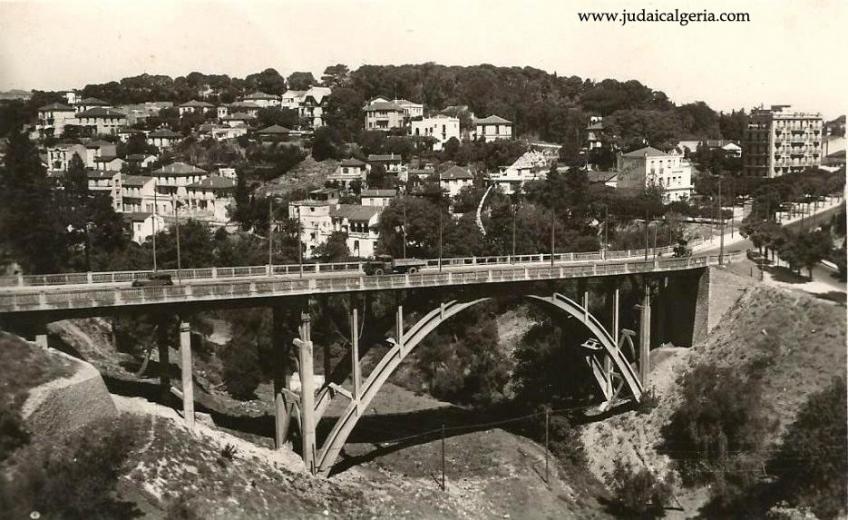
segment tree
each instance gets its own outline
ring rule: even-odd
[[[294,72],[288,76],[287,81],[288,88],[292,90],[301,91],[308,90],[313,85],[317,83],[311,72]]]
[[[336,88],[344,86],[349,80],[350,74],[349,68],[343,64],[336,64],[338,65],[327,66],[325,69],[321,79],[324,86],[330,87],[335,89]]]
[[[322,161],[326,159],[337,159],[341,157],[343,153],[341,140],[337,131],[333,128],[329,126],[326,126],[315,129],[311,151],[313,159],[317,161]]]
[[[270,108],[260,108],[257,113],[257,117],[260,127],[267,127],[273,125],[277,125],[292,129],[298,127],[300,120],[297,110],[288,108],[280,108],[272,107]]]
[[[620,509],[623,513],[641,518],[655,518],[664,516],[664,508],[671,501],[673,490],[668,478],[664,481],[657,478],[649,469],[645,468],[636,471],[628,464],[616,459],[613,470],[607,477],[607,481]]]
[[[320,245],[315,248],[314,256],[320,258],[322,262],[331,263],[344,261],[350,257],[350,252],[347,245],[347,233],[339,231],[331,233],[326,242]]]
[[[252,74],[246,76],[244,81],[246,86],[249,90],[257,90],[268,94],[281,95],[286,91],[286,83],[284,78],[273,68],[267,68],[261,72]]]
[[[366,183],[369,189],[382,189],[391,187],[391,179],[388,175],[385,168],[382,164],[377,163],[377,164],[372,165],[366,176]]]
[[[6,254],[0,256],[8,257],[20,264],[25,272],[34,273],[59,272],[64,261],[65,249],[65,232],[54,211],[50,184],[39,158],[37,149],[21,131],[14,131],[10,136],[8,148],[0,174],[0,249]]]

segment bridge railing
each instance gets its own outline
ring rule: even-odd
[[[136,287],[113,287],[69,288],[59,291],[8,292],[0,295],[0,312],[40,311],[195,301],[304,294],[458,285],[540,280],[634,273],[670,271],[719,264],[718,255],[682,258],[661,258],[611,263],[507,266],[485,269],[439,272],[425,271],[421,273],[377,276],[356,275],[321,278],[239,279],[210,281],[206,283],[166,286]],[[724,254],[726,263],[741,258],[741,251]]]
[[[170,275],[174,280],[209,280],[243,278],[254,278],[271,275],[276,276],[308,275],[334,273],[364,273],[364,262],[341,262],[333,263],[275,264],[269,269],[269,265],[228,267],[213,267],[182,269],[160,269],[155,272]],[[127,282],[148,279],[155,271],[149,270],[122,271],[6,276],[0,277],[0,287],[11,287],[102,284]],[[424,260],[427,267],[447,267],[516,264],[534,264],[551,262],[551,254],[461,257]],[[639,258],[645,255],[645,249],[615,250],[554,254],[553,264],[575,262],[598,262],[615,259]],[[648,250],[648,258],[673,254],[673,246],[666,246]],[[689,243],[690,247],[700,244],[701,240],[694,240]]]

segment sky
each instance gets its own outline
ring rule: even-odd
[[[243,76],[272,66],[286,76],[294,71],[309,71],[319,77],[325,66],[343,62],[353,69],[363,64],[395,64],[433,62],[449,65],[490,64],[508,66],[530,66],[565,75],[594,79],[637,80],[668,95],[677,104],[702,100],[718,111],[788,103],[796,109],[823,113],[827,119],[845,113],[848,72],[844,64],[845,29],[848,18],[848,0],[661,0],[462,0],[299,0],[201,1],[33,0],[22,2],[0,1],[0,91],[14,88],[49,90],[76,88],[148,72],[176,77],[195,71]],[[684,27],[674,23],[580,23],[578,11],[672,11],[676,9],[699,12],[748,12],[750,23],[692,23]]]

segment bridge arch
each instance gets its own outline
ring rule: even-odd
[[[461,312],[490,298],[486,297],[464,302],[454,300],[440,305],[425,315],[408,330],[401,334],[362,384],[359,396],[353,396],[325,439],[316,459],[316,472],[326,477],[330,472],[340,452],[356,424],[380,389],[408,355],[423,339],[440,325]],[[590,356],[590,366],[607,400],[606,405],[625,387],[637,402],[642,397],[642,386],[632,367],[603,325],[582,306],[561,294],[556,293],[549,297],[529,295],[525,297],[564,312],[581,321],[598,341],[611,360],[620,383],[617,390],[613,390],[612,386],[603,373],[603,369],[595,356]],[[621,342],[632,340],[625,334]]]

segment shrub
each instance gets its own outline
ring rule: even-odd
[[[18,448],[27,444],[30,437],[23,424],[18,411],[11,408],[7,399],[0,399],[0,463],[5,460]]]
[[[673,488],[668,477],[664,480],[660,480],[646,468],[635,471],[630,464],[616,460],[613,471],[607,477],[607,483],[616,498],[616,506],[617,512],[630,516],[637,516],[643,518],[652,518],[664,516],[664,509],[671,499],[673,494]]]
[[[86,519],[127,517],[132,509],[132,505],[115,500],[114,493],[121,468],[135,440],[136,421],[124,419],[112,422],[104,420],[92,424],[55,443],[28,446],[18,451],[8,460],[9,470],[0,489],[0,510],[12,513],[11,517],[22,518],[35,511],[48,518]]]

